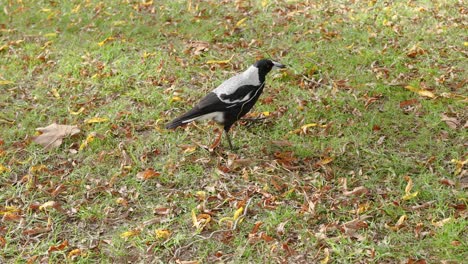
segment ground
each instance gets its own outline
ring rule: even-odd
[[[1,1],[0,26],[0,240],[1,263],[215,263],[461,263],[468,257],[467,244],[467,66],[466,7],[462,1],[221,1],[52,1]],[[168,132],[163,125],[186,110],[223,81],[265,56],[286,64],[289,68],[269,74],[263,95],[248,117],[232,128],[232,139],[238,150],[230,151],[224,138],[215,150],[211,149],[220,127],[206,121]]]

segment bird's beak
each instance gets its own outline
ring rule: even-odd
[[[285,68],[286,66],[280,63],[273,61],[272,60],[273,64],[273,67],[276,68]]]

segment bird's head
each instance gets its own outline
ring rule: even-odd
[[[252,65],[259,69],[259,72],[261,72],[265,74],[265,75],[269,72],[274,68],[285,68],[286,66],[280,63],[273,61],[269,59],[263,59],[256,61],[254,65]]]

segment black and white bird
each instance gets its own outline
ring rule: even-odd
[[[233,124],[243,116],[248,113],[257,101],[264,88],[266,75],[274,68],[285,68],[285,65],[279,63],[268,59],[262,59],[257,61],[245,71],[225,81],[215,89],[202,98],[198,104],[189,111],[173,120],[166,125],[166,129],[173,129],[182,125],[198,120],[212,119],[216,122],[224,126],[224,130],[231,150],[233,150],[233,146],[229,135],[229,131]]]

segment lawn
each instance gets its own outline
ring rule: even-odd
[[[468,10],[462,1],[447,0],[421,1],[135,1],[24,1],[0,0],[0,263],[419,263],[463,263],[468,257],[467,171],[468,85],[468,39],[466,33]],[[212,122],[200,122],[169,132],[163,125],[187,110],[205,94],[231,76],[242,71],[261,58],[271,58],[289,67],[269,74],[265,92],[247,117],[235,125],[230,133],[237,150],[231,152],[224,138],[218,149],[209,150],[220,128]],[[61,144],[45,146],[37,143],[41,129],[54,123],[74,128],[74,134],[65,133]]]

